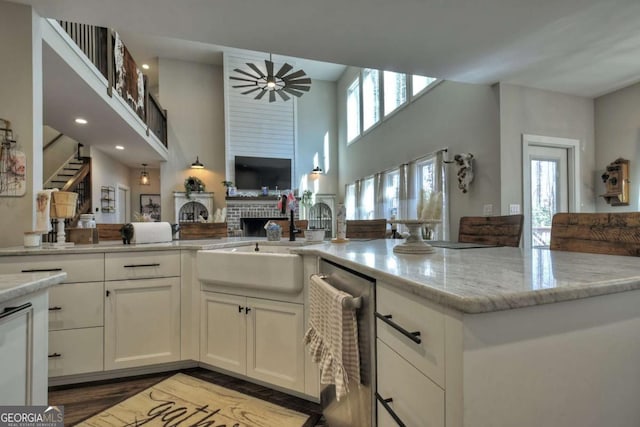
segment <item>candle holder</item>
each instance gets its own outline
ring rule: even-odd
[[[425,225],[435,225],[441,223],[441,220],[430,219],[408,220],[395,219],[387,222],[391,224],[404,224],[408,229],[409,235],[403,243],[394,246],[393,251],[397,253],[410,254],[421,254],[434,252],[433,247],[423,240],[422,233],[422,227]]]

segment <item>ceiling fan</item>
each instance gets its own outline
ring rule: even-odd
[[[245,63],[252,71],[245,71],[238,68],[234,69],[235,72],[240,73],[243,77],[235,76],[230,76],[230,79],[247,83],[231,86],[234,88],[252,88],[241,93],[246,95],[258,92],[254,99],[259,100],[269,93],[269,102],[275,102],[277,93],[284,102],[291,98],[286,94],[293,95],[299,97],[310,90],[311,79],[307,77],[304,71],[300,70],[292,72],[293,66],[285,62],[275,74],[274,71],[274,64],[271,60],[271,55],[269,60],[265,60],[265,71],[261,70],[258,66],[252,63]]]

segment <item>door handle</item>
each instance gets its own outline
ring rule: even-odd
[[[8,317],[19,312],[32,307],[32,305],[30,302],[19,306],[11,307],[5,307],[3,312],[1,313],[0,314],[0,319],[2,319],[6,317]]]
[[[387,411],[391,417],[392,417],[399,427],[407,427],[404,423],[395,412],[392,407],[388,404],[394,400],[390,398],[385,399],[381,397],[381,395],[376,392],[375,394],[376,398]]]

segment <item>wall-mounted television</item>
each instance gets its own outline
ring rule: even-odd
[[[241,156],[235,156],[235,186],[239,189],[244,190],[260,189],[264,186],[274,190],[277,186],[280,190],[291,189],[291,176],[292,172],[291,165],[291,159]]]

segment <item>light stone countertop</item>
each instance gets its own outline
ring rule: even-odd
[[[10,274],[0,274],[0,303],[2,303],[53,286],[62,282],[66,279],[67,273],[63,272],[56,272],[54,273],[32,273]]]
[[[283,239],[279,242],[273,242],[267,241],[265,237],[231,237],[227,238],[194,240],[177,240],[165,243],[156,243],[134,244],[125,245],[120,241],[109,241],[96,244],[76,245],[68,247],[54,248],[45,246],[37,248],[26,248],[22,246],[12,247],[0,248],[0,257],[4,256],[27,255],[49,255],[66,254],[99,253],[149,251],[178,250],[199,250],[216,249],[228,247],[252,244],[259,242],[260,244],[273,245],[301,246],[309,244],[300,238],[293,242]]]
[[[324,244],[294,249],[296,253],[317,255],[440,304],[465,313],[482,313],[551,303],[640,289],[640,259],[636,257],[603,255],[538,249],[526,250],[509,247],[470,249],[452,249],[436,248],[434,253],[421,255],[395,254],[392,248],[403,240],[388,240],[354,241],[341,244]]]

